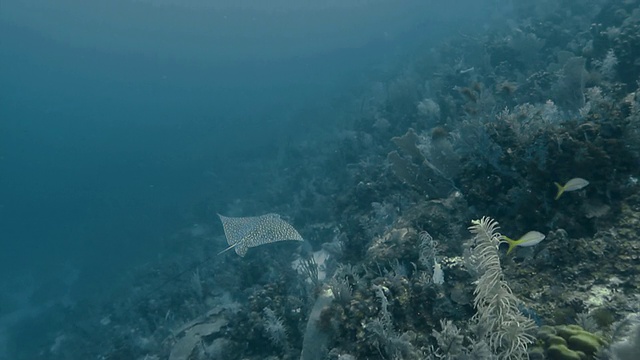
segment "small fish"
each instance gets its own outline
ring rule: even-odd
[[[558,190],[555,200],[558,200],[561,195],[565,192],[580,190],[590,184],[587,180],[580,178],[572,178],[563,186],[556,182],[554,183]]]
[[[527,247],[536,245],[542,241],[546,236],[540,232],[534,231],[530,231],[517,240],[514,240],[505,236],[501,236],[501,242],[506,242],[509,246],[507,251],[507,255],[517,246]]]

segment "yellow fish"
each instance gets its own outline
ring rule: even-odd
[[[509,246],[507,251],[507,255],[517,246],[527,247],[536,245],[542,241],[546,236],[539,232],[535,231],[531,231],[516,240],[509,238],[505,236],[501,236],[501,242],[506,242]]]
[[[561,195],[565,192],[580,190],[590,184],[587,180],[580,178],[573,178],[568,181],[564,186],[556,182],[554,183],[558,190],[555,200],[558,200]]]

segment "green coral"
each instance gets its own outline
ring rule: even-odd
[[[583,332],[572,336],[567,340],[568,344],[572,349],[576,349],[581,351],[588,355],[593,356],[599,349],[603,345],[596,335],[587,332]]]
[[[550,335],[548,341],[549,344],[552,345],[560,345],[567,346],[567,341],[563,338],[559,336],[555,335]]]
[[[558,326],[544,326],[539,329],[538,334],[539,343],[545,351],[549,359],[558,360],[593,360],[596,353],[607,343],[601,337],[585,330],[581,327],[577,325],[560,325]]]
[[[582,360],[583,358],[580,353],[572,350],[567,347],[568,346],[557,344],[559,345],[554,345],[550,346],[547,350],[547,354],[550,359],[557,360]]]

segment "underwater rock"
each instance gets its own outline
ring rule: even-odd
[[[228,324],[227,320],[222,318],[217,318],[210,322],[193,324],[195,323],[191,322],[191,326],[184,330],[184,335],[176,343],[173,347],[168,360],[188,360],[195,348],[202,340],[203,337],[209,336],[220,331],[220,329]]]
[[[322,312],[330,306],[334,299],[334,295],[330,287],[325,287],[315,302],[307,323],[300,360],[319,360],[324,359],[327,345],[329,338],[328,334],[319,327]]]

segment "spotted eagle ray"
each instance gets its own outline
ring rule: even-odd
[[[261,245],[286,240],[303,241],[301,235],[289,224],[280,218],[280,215],[273,213],[254,217],[228,217],[218,214],[222,223],[227,242],[229,246],[217,254],[219,255],[231,249],[235,250],[237,254],[243,257],[249,248],[255,247]]]

